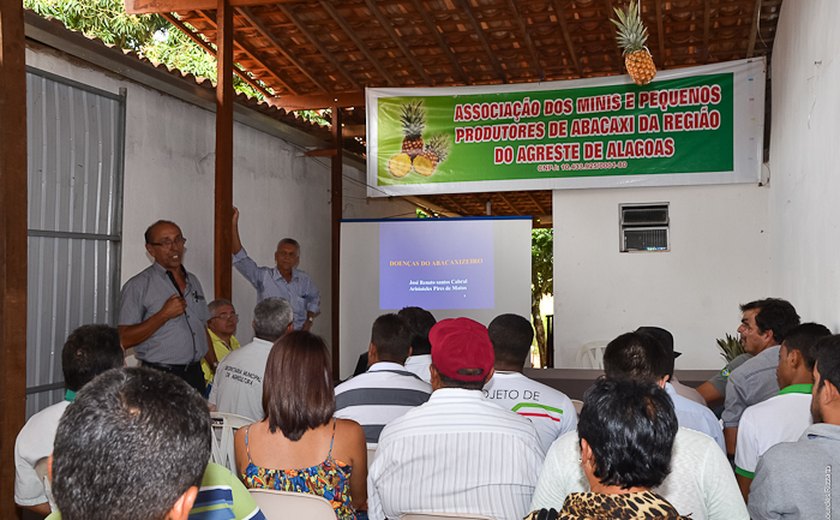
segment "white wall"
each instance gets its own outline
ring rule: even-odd
[[[585,342],[610,339],[642,325],[661,326],[671,331],[675,338],[675,348],[684,354],[677,360],[677,368],[690,369],[719,368],[722,364],[714,340],[736,330],[740,319],[738,304],[766,296],[769,283],[769,233],[767,226],[768,189],[753,184],[662,188],[628,188],[554,191],[553,203],[555,276],[554,281],[556,367],[575,366],[577,349]],[[670,252],[619,253],[619,203],[670,203]]]
[[[149,224],[160,218],[176,221],[188,239],[185,266],[199,277],[210,300],[214,294],[213,271],[213,231],[215,119],[213,113],[123,78],[92,67],[48,49],[36,47],[27,49],[26,64],[112,93],[127,88],[122,269],[123,282],[147,266],[151,261],[144,248],[143,233]],[[271,265],[277,241],[286,236],[298,238],[302,249],[301,267],[313,277],[322,294],[322,312],[313,330],[330,341],[331,317],[330,274],[331,252],[330,170],[329,161],[304,157],[304,150],[280,139],[240,123],[234,123],[234,203],[241,211],[240,225],[243,243],[256,262]],[[364,174],[355,168],[345,165],[344,216],[374,218],[413,213],[414,206],[400,201],[383,200],[367,202],[364,196]],[[242,341],[251,341],[251,321],[257,293],[235,270],[233,276],[233,300],[241,319],[237,337]]]
[[[772,122],[769,165],[771,174],[770,224],[774,231],[771,241],[771,288],[776,292],[788,294],[804,320],[822,322],[835,332],[840,331],[840,205],[840,76],[840,31],[837,26],[840,21],[840,3],[836,0],[797,0],[783,3],[775,39],[772,63]]]

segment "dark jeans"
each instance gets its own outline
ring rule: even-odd
[[[178,376],[199,392],[203,397],[205,392],[205,380],[203,372],[201,368],[200,362],[196,362],[186,365],[176,365],[157,363],[142,361],[142,365],[148,367]]]

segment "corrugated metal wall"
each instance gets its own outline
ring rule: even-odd
[[[27,72],[27,103],[29,222],[27,357],[27,418],[39,410],[63,398],[63,376],[61,368],[61,348],[69,332],[80,325],[91,323],[116,324],[118,306],[122,200],[123,152],[125,129],[125,97],[111,94],[30,68]]]

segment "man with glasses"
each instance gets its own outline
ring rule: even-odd
[[[203,290],[197,277],[186,270],[182,264],[186,240],[178,226],[172,221],[160,220],[150,226],[145,233],[146,251],[156,260],[153,264],[127,281],[122,290],[119,318],[119,330],[121,343],[124,349],[134,347],[137,357],[143,365],[177,375],[203,394],[206,383],[199,363],[208,351],[208,336],[206,330],[209,314]]]
[[[226,299],[221,298],[213,301],[207,306],[211,316],[206,324],[212,348],[208,349],[208,353],[201,363],[206,385],[211,385],[218,365],[230,352],[239,348],[240,344],[235,336],[239,318],[232,303]]]

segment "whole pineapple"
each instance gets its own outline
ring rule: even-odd
[[[656,68],[649,50],[645,46],[648,36],[647,30],[641,19],[639,5],[636,0],[631,0],[629,6],[624,10],[616,8],[614,10],[618,18],[609,20],[618,27],[616,40],[624,53],[627,72],[637,85],[645,85],[651,82],[656,74]]]
[[[424,150],[424,143],[422,135],[426,122],[426,114],[422,104],[422,100],[414,100],[401,106],[401,112],[400,119],[404,136],[401,149],[403,153],[407,153],[412,160]]]
[[[413,162],[414,170],[418,173],[425,176],[430,176],[434,174],[439,164],[445,160],[449,153],[450,145],[448,137],[444,134],[438,134],[430,138],[422,153],[417,156]]]

